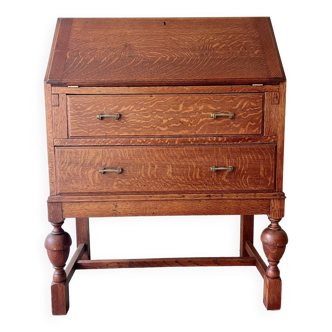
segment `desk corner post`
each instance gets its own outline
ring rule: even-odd
[[[64,222],[62,214],[62,203],[48,203],[48,207],[49,221],[54,228],[50,234],[45,238],[45,246],[49,258],[55,270],[53,276],[53,281],[51,286],[52,300],[52,311],[53,315],[65,315],[69,308],[69,295],[68,284],[66,281],[67,277],[64,268],[69,255],[70,247],[72,243],[70,235],[61,228]]]
[[[284,214],[284,200],[276,200],[271,202],[271,212],[269,216],[269,219],[271,223],[262,233],[261,238],[263,245],[263,249],[269,263],[264,278],[264,291],[263,300],[264,304],[268,310],[279,310],[281,307],[281,296],[282,282],[280,276],[280,271],[278,267],[278,264],[284,253],[288,241],[288,237],[285,231],[281,228],[279,224]]]

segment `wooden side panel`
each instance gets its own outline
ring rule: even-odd
[[[57,189],[59,194],[74,193],[102,193],[111,192],[115,193],[146,192],[152,193],[163,192],[202,192],[251,191],[273,191],[275,187],[275,145],[266,144],[265,145],[229,146],[181,146],[121,147],[87,148],[56,148],[57,180]],[[99,173],[99,168],[112,169],[122,168],[122,174],[108,173],[103,174]],[[233,166],[234,170],[230,173],[226,170],[211,172],[210,166],[223,167]]]
[[[278,131],[277,158],[276,181],[276,190],[278,191],[282,191],[283,189],[283,174],[284,152],[284,142],[285,120],[286,97],[286,82],[281,82],[280,85],[280,94],[279,113],[279,117],[276,123],[278,123]]]
[[[181,95],[120,95],[116,96],[102,95],[68,96],[69,137],[108,137],[131,136],[166,136],[183,135],[187,136],[222,135],[262,135],[263,101],[263,94],[255,94],[229,94],[219,95],[215,94]],[[234,118],[224,117],[211,118],[212,113],[234,114]],[[100,115],[112,115],[119,114],[121,119],[105,118],[101,120],[96,117]]]
[[[49,172],[49,176],[50,194],[55,196],[56,190],[55,166],[54,150],[53,143],[53,125],[52,106],[51,87],[50,85],[45,83],[44,85],[45,101],[46,118],[47,136],[47,147]]]
[[[284,149],[284,139],[285,117],[286,86],[286,82],[282,82],[280,85],[280,92],[276,94],[276,92],[265,92],[265,106],[264,129],[264,134],[267,136],[277,136],[277,143],[276,176],[276,191],[282,191],[283,185],[283,171]]]

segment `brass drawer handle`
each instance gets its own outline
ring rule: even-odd
[[[221,167],[211,166],[210,168],[211,172],[215,172],[219,170],[227,170],[228,172],[232,172],[234,168],[233,166],[225,167]]]
[[[211,117],[214,119],[215,119],[220,116],[223,117],[229,117],[230,119],[234,118],[235,114],[232,112],[230,113],[211,113]]]
[[[107,172],[117,172],[115,173],[119,174],[123,172],[123,169],[122,168],[114,169],[110,169],[100,168],[99,171],[102,175],[103,174]]]
[[[121,114],[98,114],[97,117],[97,119],[101,120],[105,117],[111,117],[117,119],[115,120],[119,120],[121,116]]]

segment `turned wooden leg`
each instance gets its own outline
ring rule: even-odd
[[[264,278],[264,293],[263,300],[265,305],[268,310],[279,310],[281,307],[281,291],[282,283],[280,277],[280,271],[278,267],[278,264],[285,250],[286,246],[288,242],[288,238],[286,232],[278,225],[281,219],[277,219],[269,217],[271,224],[262,232],[261,239],[263,246],[264,251],[269,263]]]
[[[49,258],[55,270],[53,276],[53,281],[51,286],[52,304],[52,311],[53,315],[64,315],[67,313],[69,306],[69,296],[68,285],[66,282],[66,273],[64,268],[69,255],[70,247],[71,243],[72,243],[70,235],[63,230],[62,227],[63,222],[61,206],[55,204],[51,205],[49,203],[49,219],[54,229],[45,239],[45,246]]]

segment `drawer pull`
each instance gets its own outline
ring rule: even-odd
[[[234,168],[233,166],[225,167],[221,167],[211,166],[210,168],[211,172],[215,172],[221,170],[227,170],[228,172],[232,172]]]
[[[234,118],[234,113],[232,112],[230,113],[211,113],[211,117],[214,119],[215,119],[220,116],[223,117],[229,117],[230,119]]]
[[[107,172],[115,172],[119,174],[122,173],[123,169],[122,168],[114,169],[110,169],[100,168],[99,171],[102,175],[103,174]]]
[[[121,116],[121,114],[98,114],[97,117],[97,119],[101,120],[105,117],[109,117],[114,118],[117,120],[119,120]]]

